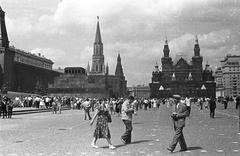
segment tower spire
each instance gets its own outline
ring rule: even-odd
[[[168,44],[167,36],[165,34],[165,39],[166,37],[165,42],[165,43],[163,51],[164,53],[164,57],[169,57],[169,52],[170,52]]]
[[[100,30],[99,21],[99,16],[97,16],[97,26],[96,31],[95,42],[93,43],[96,43],[101,44],[102,42]]]
[[[120,53],[118,53],[117,62],[115,73],[115,76],[123,77],[124,76],[123,71],[122,65],[121,64],[121,60]]]
[[[200,49],[198,40],[198,36],[196,34],[195,41],[194,52],[194,56],[200,56]]]
[[[92,67],[91,74],[99,74],[101,75],[105,73],[104,54],[103,56],[103,45],[101,37],[99,22],[99,18],[97,15],[97,25],[95,37],[94,46],[94,50],[92,58]]]
[[[106,75],[110,74],[109,73],[109,68],[108,63],[107,61],[106,68]]]
[[[0,5],[0,47],[3,47],[8,48],[9,46],[9,42],[6,28],[5,21],[5,13],[2,9]]]

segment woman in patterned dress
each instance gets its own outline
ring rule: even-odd
[[[109,145],[109,149],[115,149],[116,147],[112,145],[111,140],[110,141],[111,137],[110,131],[108,125],[108,119],[107,114],[109,113],[106,107],[104,102],[101,100],[99,100],[99,103],[95,112],[95,114],[90,123],[91,126],[94,122],[97,117],[97,119],[96,126],[93,137],[94,137],[91,146],[94,148],[98,148],[98,146],[96,144],[97,139],[105,138],[107,141]]]

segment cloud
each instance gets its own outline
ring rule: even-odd
[[[13,5],[10,6],[10,1],[3,1],[6,6],[6,19],[9,39],[16,47],[29,50],[37,53],[39,52],[52,59],[55,63],[54,67],[77,66],[86,67],[88,61],[91,62],[93,51],[93,44],[96,28],[96,16],[100,16],[100,26],[104,47],[105,63],[108,62],[110,67],[110,73],[115,73],[117,54],[120,50],[122,61],[123,69],[129,85],[147,83],[151,81],[151,73],[156,62],[160,63],[166,33],[169,40],[170,54],[174,60],[176,54],[183,53],[187,55],[190,60],[193,55],[194,51],[195,34],[198,34],[199,42],[204,61],[214,65],[218,64],[219,61],[227,52],[236,53],[240,43],[239,30],[240,8],[238,2],[233,0],[224,1],[220,0],[137,0],[64,0],[60,1],[56,0],[50,2],[47,0],[35,0],[36,2],[31,2],[19,3],[18,0],[11,0]]]

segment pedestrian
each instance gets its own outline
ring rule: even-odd
[[[183,129],[185,126],[185,119],[187,115],[188,110],[187,109],[186,105],[184,101],[184,99],[180,100],[180,97],[176,97],[176,101],[175,110],[171,116],[173,120],[174,126],[175,134],[172,141],[170,145],[167,149],[168,150],[171,152],[173,152],[178,142],[180,144],[181,150],[179,151],[185,151],[187,150],[187,146],[185,141],[183,133]]]
[[[128,144],[131,143],[131,136],[132,136],[131,134],[133,129],[132,126],[132,114],[134,114],[134,108],[132,108],[132,102],[134,101],[134,97],[133,96],[129,96],[127,100],[125,100],[122,106],[122,120],[126,128],[126,130],[122,136],[121,135],[121,139],[124,144]]]
[[[56,99],[54,99],[52,103],[52,112],[53,114],[57,114],[57,106]]]
[[[11,99],[9,98],[7,98],[6,101],[6,108],[7,114],[7,118],[12,118],[12,117],[13,103]]]
[[[236,108],[237,110],[240,106],[240,96],[237,96],[236,101]]]
[[[87,115],[89,120],[91,120],[92,119],[90,115],[91,104],[89,98],[88,98],[83,102],[82,106],[83,104],[84,113],[85,115],[84,120],[86,120],[87,119]]]
[[[187,115],[189,118],[191,111],[191,98],[187,96],[185,100],[188,112],[188,115]]]
[[[212,96],[209,101],[210,114],[210,118],[214,118],[215,114],[216,105],[216,101],[215,100]]]
[[[7,108],[6,107],[8,106],[6,105],[7,97],[5,96],[3,96],[1,101],[1,113],[0,114],[3,113],[3,118],[5,118],[5,117],[7,118]],[[2,116],[0,115],[0,116]]]
[[[108,110],[105,105],[103,101],[102,103],[102,100],[98,101],[100,102],[95,111],[95,113],[90,123],[91,126],[94,122],[97,117],[97,119],[96,126],[93,137],[94,137],[92,142],[91,145],[94,148],[98,148],[98,146],[96,144],[97,140],[103,138],[105,138],[107,141],[109,145],[109,149],[113,149],[117,148],[111,143],[111,136],[108,124],[109,120],[109,116],[111,117]]]
[[[223,100],[224,108],[225,109],[227,109],[228,104],[228,100],[226,98]]]

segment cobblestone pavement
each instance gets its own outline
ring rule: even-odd
[[[83,112],[80,110],[71,110],[65,111],[61,114],[54,115],[49,112],[45,113],[19,115],[12,118],[14,119],[0,119],[0,156],[67,156],[77,156],[84,155],[89,156],[93,155],[100,156],[139,156],[161,156],[169,155],[196,156],[200,155],[207,156],[240,156],[240,133],[238,130],[238,119],[218,112],[215,119],[210,119],[208,110],[204,110],[200,111],[196,106],[193,106],[190,118],[187,119],[184,131],[185,138],[189,148],[187,152],[179,152],[179,145],[173,153],[169,153],[166,148],[171,141],[174,134],[172,127],[172,122],[169,116],[171,112],[166,106],[161,106],[159,110],[152,111],[139,111],[133,121],[133,144],[123,145],[120,139],[121,134],[123,133],[125,128],[120,118],[113,114],[113,121],[110,125],[112,140],[117,149],[113,150],[108,149],[108,145],[106,140],[98,140],[97,144],[100,148],[95,150],[90,146],[95,125],[89,127],[89,121],[83,120]]]

